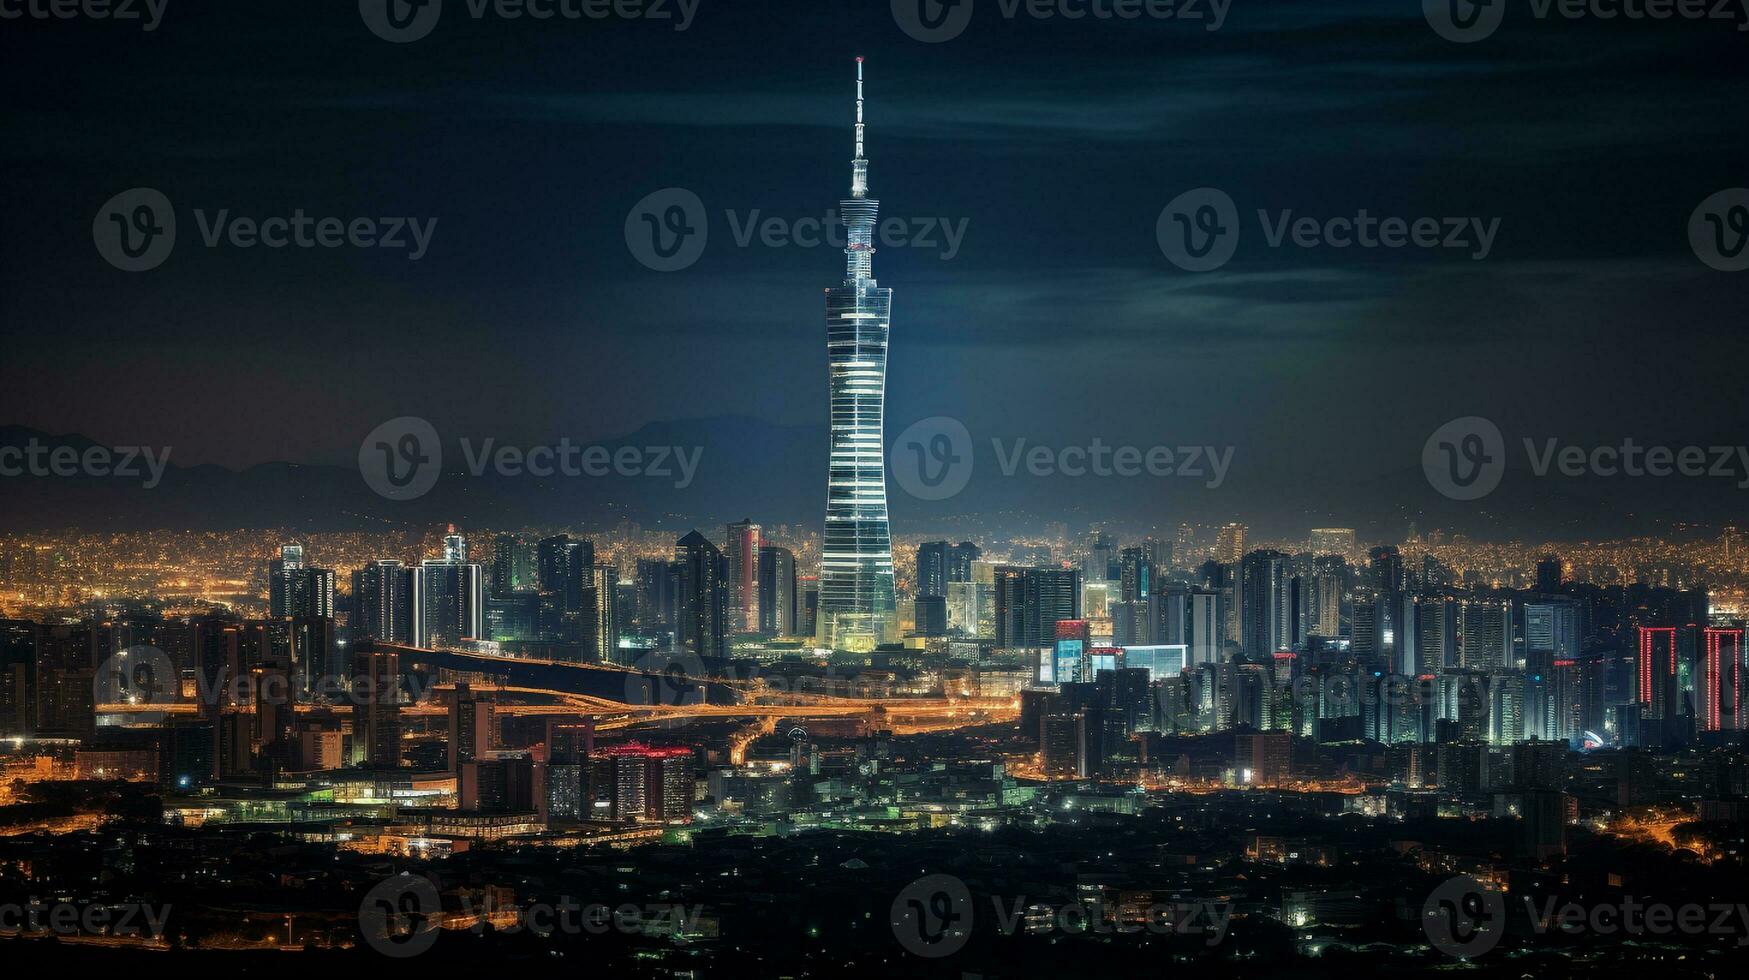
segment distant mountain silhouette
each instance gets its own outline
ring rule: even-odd
[[[442,474],[428,494],[410,501],[387,500],[370,489],[356,467],[272,463],[235,471],[216,466],[180,467],[173,455],[160,485],[146,490],[145,477],[41,476],[0,477],[0,533],[71,527],[99,531],[161,528],[199,530],[284,526],[315,530],[372,529],[388,524],[418,526],[448,521],[475,526],[610,526],[626,519],[653,528],[711,527],[748,516],[763,523],[818,526],[824,517],[827,427],[784,426],[735,416],[658,422],[598,444],[611,452],[627,447],[682,447],[699,461],[687,487],[672,457],[666,461],[670,476],[472,476],[458,440],[446,438]],[[975,470],[964,491],[945,501],[916,500],[888,479],[895,534],[970,533],[980,527],[1016,532],[1037,531],[1048,521],[1063,521],[1076,531],[1097,520],[1133,528],[1241,520],[1260,535],[1298,536],[1313,525],[1355,526],[1364,538],[1395,539],[1413,523],[1421,530],[1446,529],[1486,539],[1568,540],[1669,532],[1684,525],[1701,534],[1744,519],[1746,495],[1733,478],[1536,477],[1515,445],[1501,486],[1480,502],[1451,501],[1437,493],[1417,466],[1362,480],[1335,469],[1275,473],[1268,462],[1239,455],[1221,487],[1186,478],[1004,475],[987,440],[974,446]],[[81,453],[98,444],[83,436],[0,425],[0,446],[68,446]]]

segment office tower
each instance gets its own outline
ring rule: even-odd
[[[921,597],[945,597],[947,583],[948,543],[943,541],[921,543],[917,548],[916,563],[916,596]]]
[[[1557,555],[1547,555],[1538,561],[1536,568],[1536,589],[1539,593],[1548,594],[1559,593],[1563,584],[1563,563]]]
[[[1421,572],[1420,591],[1431,592],[1449,588],[1453,585],[1453,577],[1449,568],[1432,553],[1428,552],[1423,555]]]
[[[563,596],[569,592],[573,576],[571,572],[575,559],[587,557],[589,564],[593,565],[593,545],[587,542],[573,542],[567,534],[560,534],[541,539],[536,546],[536,561],[537,589],[543,594]]]
[[[287,544],[281,547],[281,557],[269,562],[269,613],[272,618],[282,619],[300,616],[334,617],[335,571],[306,565],[303,545]]]
[[[1341,635],[1343,598],[1346,593],[1348,572],[1347,562],[1339,555],[1317,555],[1313,558],[1307,599],[1307,624],[1308,636],[1336,637]]]
[[[620,656],[619,644],[620,630],[616,600],[618,573],[615,565],[594,565],[587,570],[588,582],[585,592],[584,631],[588,646],[595,662],[618,663]]]
[[[817,631],[819,600],[818,576],[807,576],[798,574],[798,587],[800,596],[797,613],[797,636],[815,636]]]
[[[1132,547],[1121,550],[1119,560],[1120,599],[1125,602],[1144,602],[1151,593],[1153,585],[1154,563],[1147,550],[1141,547]]]
[[[1674,720],[1677,716],[1679,701],[1677,631],[1674,627],[1650,627],[1642,626],[1637,628],[1637,651],[1636,665],[1638,681],[1636,692],[1637,700],[1645,707],[1644,718],[1654,721]]]
[[[762,527],[748,519],[727,526],[724,554],[728,575],[728,601],[730,613],[729,630],[735,633],[751,633],[759,630],[760,620],[758,580],[759,555],[762,545]]]
[[[36,734],[43,737],[89,737],[95,730],[95,673],[100,662],[98,631],[89,625],[44,625],[38,629],[35,639],[35,702]]]
[[[1247,734],[1237,736],[1235,750],[1235,765],[1240,771],[1240,782],[1250,785],[1274,786],[1291,778],[1292,745],[1290,733],[1272,732],[1264,734]]]
[[[947,547],[945,557],[946,583],[967,582],[972,580],[972,566],[982,558],[981,549],[974,543],[968,541]]]
[[[1417,596],[1407,600],[1413,603],[1413,618],[1404,631],[1413,641],[1414,673],[1418,675],[1439,674],[1449,667],[1457,667],[1458,604],[1450,598],[1442,596]]]
[[[1529,737],[1540,740],[1565,740],[1573,734],[1567,728],[1564,715],[1556,700],[1556,661],[1574,661],[1579,653],[1578,612],[1576,603],[1561,598],[1524,604],[1525,668],[1525,732]]]
[[[679,582],[679,572],[671,560],[639,559],[636,564],[636,592],[634,622],[636,632],[647,637],[658,638],[665,634],[672,636],[676,629]]]
[[[826,290],[830,415],[828,500],[822,554],[816,637],[821,645],[836,649],[865,650],[897,638],[896,604],[885,482],[883,415],[892,290],[878,286],[871,269],[879,201],[867,197],[867,162],[863,152],[862,60],[857,59],[856,144],[850,199],[840,202],[839,213],[847,228],[847,273],[842,285]]]
[[[31,736],[35,731],[35,686],[37,627],[34,623],[17,620],[0,620],[0,737]]]
[[[524,543],[516,534],[500,533],[494,538],[491,590],[492,595],[502,597],[527,588],[532,588],[533,584],[521,581],[520,573],[525,563],[523,556],[527,550]]]
[[[787,549],[770,545],[763,545],[759,555],[758,577],[759,631],[764,635],[788,638],[797,635],[797,580],[794,554]]]
[[[515,592],[502,596],[489,596],[486,601],[485,626],[487,638],[494,641],[515,640],[531,640],[539,638],[540,609],[539,594],[532,592]]]
[[[461,764],[485,758],[498,747],[496,699],[474,692],[467,683],[458,683],[455,689],[448,697],[448,771],[459,773]]]
[[[297,586],[296,582],[304,565],[304,549],[301,544],[289,543],[281,546],[280,557],[269,562],[269,615],[276,619],[289,617]]]
[[[413,639],[413,571],[398,560],[379,560],[354,571],[353,584],[351,632],[354,639],[373,640],[394,643],[411,643]]]
[[[995,634],[995,566],[984,561],[972,561],[967,569],[968,577],[965,581],[950,580],[948,584],[948,598],[947,609],[949,630],[961,635],[992,639]]]
[[[1241,646],[1245,653],[1254,658],[1265,658],[1278,651],[1291,649],[1292,643],[1292,608],[1290,603],[1288,557],[1279,551],[1261,550],[1245,555],[1240,566]]]
[[[1131,646],[1124,649],[1124,664],[1126,668],[1147,670],[1150,680],[1155,682],[1178,676],[1188,665],[1188,648],[1182,644]]]
[[[1398,550],[1395,546],[1380,546],[1372,549],[1369,554],[1371,575],[1371,584],[1374,589],[1381,592],[1403,592],[1406,588],[1405,568]]]
[[[482,565],[468,561],[467,541],[460,535],[452,533],[445,537],[444,556],[440,559],[425,559],[412,575],[412,643],[416,646],[429,648],[456,644],[463,639],[485,637],[485,577]]]
[[[1459,633],[1459,652],[1461,665],[1469,670],[1496,671],[1505,669],[1511,663],[1512,623],[1510,603],[1494,600],[1472,600],[1463,603],[1460,610]]]
[[[914,635],[920,637],[942,637],[947,635],[947,601],[945,597],[937,596],[919,596],[914,600],[913,607]]]
[[[1099,529],[1091,535],[1088,541],[1087,552],[1082,565],[1083,581],[1088,584],[1103,583],[1116,577],[1113,570],[1117,564],[1115,539],[1108,533]]]
[[[1704,731],[1739,731],[1745,729],[1744,704],[1746,670],[1745,655],[1745,629],[1741,627],[1700,627],[1698,641],[1695,645],[1698,655],[1695,708],[1698,715],[1697,726]]]
[[[698,657],[720,658],[726,654],[726,631],[728,615],[726,562],[720,550],[699,532],[694,529],[677,542],[675,558],[678,572],[677,615],[679,648]]]
[[[1052,629],[1054,640],[1048,649],[1038,651],[1038,665],[1035,675],[1036,681],[1046,684],[1070,684],[1093,680],[1087,665],[1091,637],[1088,623],[1084,620],[1074,619],[1056,622]]]
[[[1078,721],[1076,714],[1048,713],[1040,716],[1040,763],[1044,775],[1052,777],[1072,776],[1076,774]]]
[[[396,653],[380,650],[362,650],[355,653],[353,667],[353,733],[354,757],[370,768],[385,769],[399,768],[402,764],[401,749],[402,724],[401,720],[399,659]]]
[[[1525,699],[1526,690],[1524,674],[1517,672],[1498,672],[1490,680],[1487,740],[1493,745],[1512,745],[1524,739]]]
[[[664,822],[683,820],[691,815],[695,783],[690,750],[683,748],[655,748],[629,742],[623,745],[599,747],[590,753],[590,794],[598,809],[605,809],[610,820]]]
[[[1217,531],[1213,560],[1219,563],[1236,565],[1241,561],[1246,551],[1247,526],[1240,523],[1229,523],[1221,526]]]
[[[1310,531],[1309,549],[1317,556],[1332,555],[1347,556],[1356,550],[1356,534],[1353,528],[1315,528]]]
[[[1155,597],[1159,601],[1154,637],[1156,643],[1185,646],[1187,652],[1186,667],[1221,662],[1224,647],[1222,627],[1225,617],[1221,595],[1213,590],[1174,585]]]
[[[999,566],[993,571],[995,635],[996,647],[1003,649],[1039,649],[1053,645],[1056,622],[1079,619],[1081,607],[1080,573],[1075,569]]]
[[[327,617],[298,616],[290,621],[290,662],[272,664],[287,671],[288,678],[298,692],[308,694],[321,688],[331,679],[344,676],[344,665],[336,661],[338,647],[334,619]]]

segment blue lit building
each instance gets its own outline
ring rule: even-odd
[[[873,238],[878,216],[878,201],[867,197],[867,161],[864,155],[862,60],[858,57],[855,138],[851,198],[840,203],[840,215],[847,227],[847,270],[843,286],[826,289],[830,416],[831,425],[828,494],[816,624],[816,642],[833,649],[864,650],[898,639],[892,553],[885,486],[884,395],[892,289],[879,287],[872,275]]]

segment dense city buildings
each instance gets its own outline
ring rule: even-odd
[[[1647,429],[1677,428],[1692,401],[1731,431],[1743,360],[1727,323],[1684,334],[1676,320],[1739,310],[1749,190],[1692,213],[1695,188],[1652,165],[1669,142],[1716,181],[1740,99],[1709,60],[1662,46],[1683,24],[1607,24],[1562,44],[1557,19],[1514,17],[1489,51],[1499,5],[1433,3],[1388,17],[1264,3],[1197,47],[1162,42],[1193,5],[909,3],[703,13],[766,27],[687,36],[695,4],[450,4],[363,0],[348,28],[372,45],[232,47],[228,32],[291,14],[192,12],[122,50],[123,5],[0,4],[0,42],[20,65],[6,296],[30,332],[0,387],[22,421],[108,419],[113,432],[174,435],[188,458],[115,496],[93,461],[150,451],[0,425],[0,946],[14,972],[594,974],[648,980],[880,977],[1742,976],[1749,950],[1749,556],[1737,524],[1744,487],[1660,484],[1657,501],[1603,482],[1605,454],[1538,435],[1605,431],[1634,402]],[[438,211],[459,248],[409,272],[373,220],[242,214],[249,189]],[[787,53],[851,39],[899,52],[914,71],[877,123],[857,56],[853,103],[801,94]],[[1422,184],[1478,218],[1318,217],[1352,171],[1403,208]],[[854,136],[849,194],[826,216],[784,214],[839,139]],[[869,185],[868,134],[891,134],[894,185],[923,217],[882,215]],[[1595,104],[1581,112],[1550,96],[1521,117],[1490,66]],[[1461,266],[1418,255],[1431,224],[1488,238]],[[807,322],[819,256],[843,250],[845,276],[824,291],[826,346]],[[877,245],[917,300],[893,349],[893,291],[874,278]],[[93,186],[170,181],[184,220],[149,186],[86,203]],[[1704,97],[1645,84],[1649,67],[1707,83]],[[1749,450],[1693,446],[1655,452],[1749,464]],[[1229,183],[1152,197],[1161,175]],[[97,243],[54,278],[71,228]],[[1622,212],[1634,218],[1630,244],[1595,237]],[[1210,156],[1203,116],[1234,129]],[[953,266],[968,219],[986,238]],[[669,56],[643,37],[674,18]],[[1362,252],[1413,228],[1383,263]],[[1693,48],[1742,54],[1722,31]],[[1524,136],[1503,153],[1482,129]]]

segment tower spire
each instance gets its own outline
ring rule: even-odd
[[[855,156],[853,163],[852,197],[860,199],[866,196],[867,188],[867,161],[864,155],[864,115],[863,58],[859,56],[855,58],[856,64],[855,133]]]

